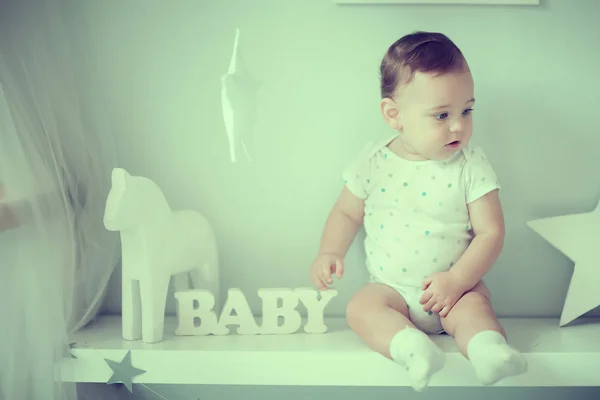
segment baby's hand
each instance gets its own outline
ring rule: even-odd
[[[430,275],[422,281],[422,289],[424,292],[420,300],[420,304],[424,304],[424,311],[431,311],[439,313],[440,317],[446,317],[451,309],[468,289],[466,283],[451,270],[446,272],[437,272]]]
[[[343,259],[341,255],[334,253],[320,253],[310,267],[310,276],[311,280],[316,287],[321,290],[328,290],[327,284],[333,284],[332,275],[334,272],[338,279],[341,278],[344,272]]]

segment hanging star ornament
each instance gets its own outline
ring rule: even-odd
[[[119,363],[111,360],[105,359],[105,360],[113,371],[112,375],[106,384],[117,383],[121,383],[126,386],[128,390],[132,393],[132,382],[133,378],[146,372],[147,371],[136,368],[131,365],[131,351],[128,351],[123,360]]]
[[[221,76],[221,91],[222,111],[227,135],[229,142],[230,161],[235,164],[238,160],[238,153],[241,149],[249,162],[252,160],[248,150],[246,141],[248,140],[255,124],[257,105],[257,95],[261,82],[251,77],[242,61],[239,49],[240,30],[236,29],[233,51],[227,72]]]
[[[600,247],[600,201],[592,212],[575,214],[535,220],[527,222],[526,224],[574,262],[574,270],[569,287],[560,319],[560,327],[565,325],[600,305],[600,292],[599,288],[600,276],[600,263],[598,251]]]

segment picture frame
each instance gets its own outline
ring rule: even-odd
[[[528,6],[533,6],[540,5],[540,0],[332,0],[338,4],[377,5],[390,5],[394,4],[403,5],[505,5]]]

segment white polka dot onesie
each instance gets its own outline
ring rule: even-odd
[[[434,272],[448,271],[465,251],[473,236],[471,228],[467,204],[500,187],[493,169],[487,160],[481,148],[469,146],[443,161],[428,160],[422,161],[405,160],[391,151],[387,146],[398,134],[393,135],[366,147],[344,172],[343,176],[347,188],[354,194],[365,201],[365,215],[364,219],[366,262],[371,281],[385,284],[400,291],[409,307],[411,319],[416,326],[430,333],[442,332],[438,314],[424,312],[419,302],[422,292],[420,288],[423,279]]]

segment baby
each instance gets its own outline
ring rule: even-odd
[[[360,226],[364,224],[366,233],[365,246],[369,283],[358,291],[347,305],[347,319],[351,328],[370,348],[405,367],[414,390],[423,390],[429,383],[431,376],[445,364],[445,354],[428,335],[446,333],[454,337],[461,353],[471,362],[482,384],[490,385],[506,377],[525,373],[528,363],[524,356],[507,344],[506,335],[491,306],[490,293],[481,279],[491,268],[502,250],[505,231],[497,178],[481,149],[470,145],[474,99],[474,82],[468,65],[461,51],[449,38],[439,33],[416,32],[400,38],[388,50],[381,64],[381,109],[385,122],[394,130],[393,134],[368,146],[344,172],[345,185],[326,222],[318,255],[311,267],[311,279],[318,289],[326,290],[334,275],[341,279],[344,272],[344,258]]]

